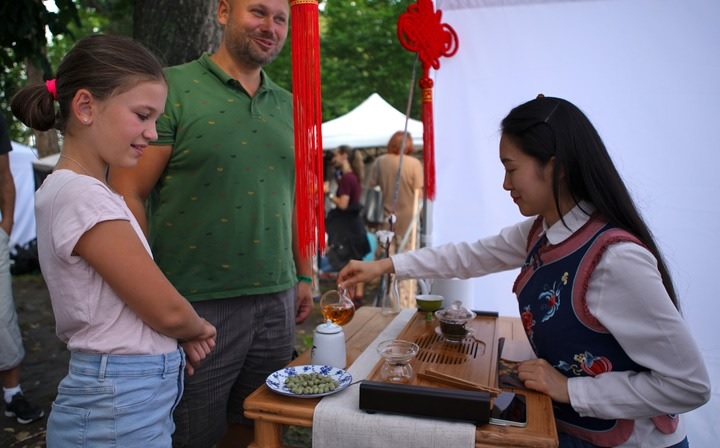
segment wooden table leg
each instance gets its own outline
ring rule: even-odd
[[[270,421],[256,420],[254,423],[254,428],[255,440],[248,448],[282,448],[283,424],[271,422]]]

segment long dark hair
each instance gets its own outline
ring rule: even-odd
[[[163,71],[163,65],[157,57],[141,44],[127,37],[97,34],[81,38],[61,61],[56,74],[56,93],[60,111],[56,113],[53,95],[43,83],[28,85],[19,90],[11,100],[12,113],[27,126],[36,130],[45,131],[54,127],[64,133],[71,112],[71,103],[78,89],[87,89],[96,99],[103,100],[128,90],[141,81],[166,81]]]
[[[501,129],[503,136],[510,139],[526,154],[532,157],[542,166],[553,160],[553,192],[559,217],[564,215],[560,209],[559,195],[561,184],[560,176],[564,176],[565,187],[576,205],[583,200],[591,202],[608,222],[633,234],[645,245],[656,258],[664,286],[673,303],[679,309],[675,288],[665,262],[649,229],[639,213],[606,148],[597,131],[585,114],[577,107],[568,101],[558,98],[541,96],[516,107],[502,120]]]
[[[338,153],[345,155],[347,155],[349,162],[353,172],[356,176],[360,184],[362,184],[364,176],[364,163],[362,155],[359,151],[354,149],[347,145],[342,145],[337,148]]]

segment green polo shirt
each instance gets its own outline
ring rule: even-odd
[[[205,54],[196,61],[167,69],[169,90],[165,111],[156,124],[159,136],[154,145],[173,145],[168,164],[148,199],[149,239],[156,262],[180,293],[191,301],[197,301],[276,292],[291,288],[296,281],[292,249],[291,221],[294,197],[294,150],[292,100],[291,94],[273,83],[263,72],[261,86],[252,98],[241,85],[224,72]]]

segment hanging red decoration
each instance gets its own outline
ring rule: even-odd
[[[419,81],[422,95],[423,149],[425,185],[425,197],[431,200],[435,198],[436,188],[434,152],[433,105],[433,82],[429,75],[430,68],[437,70],[440,66],[439,60],[440,56],[451,57],[456,53],[459,44],[457,35],[453,28],[446,24],[442,23],[442,14],[441,10],[435,11],[432,0],[419,0],[414,4],[408,6],[407,11],[399,16],[397,31],[400,42],[407,50],[417,53],[423,67],[423,75]]]
[[[320,73],[320,44],[318,0],[290,0],[292,28],[291,34],[293,102],[294,108],[295,175],[298,239],[301,256],[307,258],[324,249],[325,243],[323,185],[322,112]]]

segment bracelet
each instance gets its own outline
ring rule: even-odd
[[[298,282],[301,282],[306,283],[312,285],[313,282],[311,277],[307,276],[298,275],[297,278]]]

